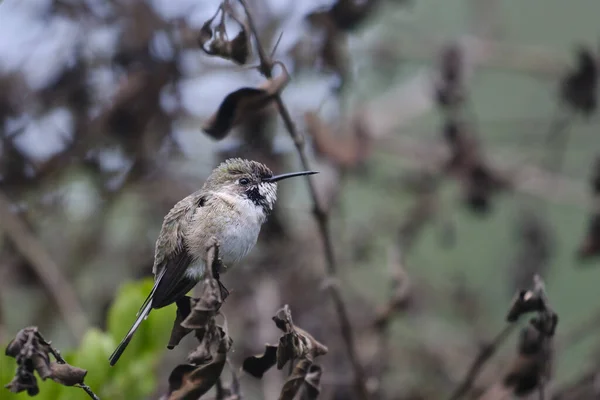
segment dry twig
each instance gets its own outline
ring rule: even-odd
[[[29,230],[25,223],[15,214],[10,210],[10,202],[4,194],[0,192],[0,226],[17,249],[30,264],[51,297],[55,302],[67,325],[75,337],[79,339],[84,335],[88,327],[88,322],[80,302],[73,288],[48,252]]]
[[[516,324],[512,323],[505,326],[495,337],[490,344],[483,346],[474,360],[469,369],[467,374],[459,386],[455,390],[449,398],[451,400],[456,400],[463,397],[470,389],[484,366],[487,363],[516,327]]]
[[[336,285],[328,285],[329,292],[332,298],[340,323],[341,333],[345,343],[347,352],[355,374],[355,384],[360,397],[364,400],[369,398],[364,371],[356,353],[353,330],[348,315],[347,308]],[[314,214],[317,222],[324,247],[327,264],[327,273],[330,278],[337,276],[337,266],[329,229],[328,216],[320,204],[315,185],[310,178],[306,178],[314,207]],[[304,140],[297,130],[289,112],[278,92],[274,97],[280,114],[287,130],[294,142],[302,165],[305,170],[310,170],[310,165],[304,150]],[[267,79],[271,79],[274,64],[271,58],[266,52],[260,40],[256,26],[246,0],[239,0],[246,14],[249,26],[255,41],[260,61],[259,70]]]
[[[94,400],[100,399],[84,381],[87,371],[68,364],[57,349],[51,346],[51,342],[45,340],[36,327],[30,327],[20,330],[15,338],[8,345],[5,352],[7,356],[15,358],[18,366],[15,376],[11,382],[4,387],[15,393],[26,391],[30,397],[39,394],[39,389],[34,372],[36,372],[42,380],[50,379],[65,386],[73,386],[81,388]],[[56,361],[51,360],[50,355],[52,355]]]

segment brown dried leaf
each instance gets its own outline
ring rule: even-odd
[[[85,376],[87,375],[87,371],[83,369],[66,364],[62,364],[54,362],[50,364],[51,375],[49,377],[54,381],[63,385],[68,386],[72,386],[76,385],[83,384]]]
[[[231,60],[241,65],[245,64],[247,62],[250,55],[250,46],[249,35],[245,26],[238,34],[230,43],[230,56]]]
[[[561,102],[576,112],[579,112],[585,116],[589,116],[595,112],[597,108],[598,66],[594,52],[590,49],[582,46],[578,50],[576,68],[568,72],[566,76],[561,80],[559,93]]]
[[[276,364],[277,360],[277,354],[278,346],[271,345],[267,344],[265,347],[265,351],[262,355],[254,356],[249,357],[244,360],[242,367],[243,370],[251,375],[256,378],[262,378],[264,374],[272,367]]]
[[[302,394],[301,399],[309,400],[313,400],[317,399],[321,389],[320,385],[320,381],[322,374],[322,368],[314,363],[310,367],[306,375],[304,385],[302,389],[303,393]]]
[[[214,18],[214,17],[204,23],[199,32],[197,37],[197,41],[200,47],[204,49],[204,46],[208,41],[212,39],[213,35],[213,30],[212,32],[211,24]]]
[[[209,391],[215,384],[219,378],[226,362],[226,354],[229,346],[221,345],[215,357],[208,363],[200,366],[196,366],[189,364],[180,365],[173,370],[169,378],[169,391],[168,400],[196,400]]]
[[[521,332],[518,344],[518,353],[515,359],[505,375],[502,382],[505,387],[511,388],[514,394],[518,396],[525,396],[535,390],[539,384],[540,380],[548,376],[550,370],[551,348],[549,339],[544,337],[539,331],[530,325],[524,328]]]
[[[464,55],[462,49],[456,43],[451,43],[442,49],[439,62],[439,76],[436,85],[436,101],[441,108],[453,109],[463,104],[466,99],[466,92],[463,81],[464,67]]]
[[[205,331],[199,344],[194,351],[188,354],[187,361],[191,364],[197,365],[201,365],[205,364],[211,360],[212,358],[211,350],[212,340],[214,336],[210,333]]]
[[[51,347],[50,342],[46,342],[36,327],[29,327],[22,330],[16,335],[15,339],[10,342],[6,350],[6,355],[16,358],[18,366],[14,379],[5,387],[14,392],[27,391],[30,396],[36,395],[39,391],[34,371],[37,371],[40,377],[44,380],[49,378],[60,384],[67,386],[82,384],[87,371],[70,365],[65,363],[58,350]],[[50,353],[57,361],[50,362]]]
[[[312,362],[315,357],[328,353],[328,348],[319,342],[307,332],[295,326],[292,321],[291,312],[288,305],[285,305],[273,318],[276,325],[280,330],[284,331],[284,335],[280,337],[277,353],[277,368],[281,370],[288,360],[300,359],[307,359]]]
[[[350,137],[342,137],[333,134],[331,128],[324,123],[316,113],[312,112],[307,112],[304,116],[308,134],[313,138],[314,147],[318,154],[325,157],[336,165],[341,168],[353,168],[364,162],[370,153],[372,139],[365,125],[364,115],[358,114],[354,119],[352,129],[354,134]]]
[[[28,327],[19,331],[16,335],[14,339],[10,341],[5,351],[5,355],[15,358],[20,354],[23,349],[27,344],[31,345],[37,331],[37,327]]]
[[[40,377],[43,381],[52,375],[51,367],[52,367],[47,351],[45,352],[35,349],[29,358],[35,371],[37,371]]]
[[[202,130],[214,139],[219,140],[225,138],[232,128],[242,122],[249,116],[256,112],[261,110],[270,105],[274,98],[286,85],[289,81],[289,75],[285,67],[281,75],[265,82],[257,88],[241,88],[227,95],[220,105],[218,109],[202,126]]]
[[[37,384],[37,380],[33,373],[22,370],[20,370],[9,384],[5,385],[6,389],[13,393],[19,393],[26,390],[29,396],[36,396],[39,392],[39,388]]]
[[[183,327],[182,324],[184,320],[188,317],[191,311],[191,299],[188,295],[176,301],[177,306],[176,317],[174,321],[172,330],[167,348],[171,349],[175,348],[186,335],[193,331],[193,329]]]
[[[320,391],[320,380],[322,372],[321,367],[304,358],[296,364],[293,371],[284,384],[280,393],[279,400],[291,400],[297,398],[296,396],[300,395],[299,398],[304,399],[316,399]]]
[[[222,303],[220,287],[219,283],[214,279],[209,278],[204,280],[203,285],[203,291],[200,298],[191,298],[191,311],[181,324],[182,327],[188,329],[203,329],[208,323],[217,313]]]
[[[219,8],[215,16],[204,24],[198,38],[201,49],[207,54],[212,56],[216,56],[233,61],[240,65],[245,64],[249,57],[251,52],[250,33],[248,26],[237,18],[232,8],[227,5],[223,4]],[[225,28],[224,19],[226,13],[241,26],[241,30],[232,41],[228,40]],[[204,45],[213,38],[213,33],[210,26],[213,20],[219,12],[223,12],[221,21],[216,28],[216,34],[214,39],[209,45],[207,49]]]

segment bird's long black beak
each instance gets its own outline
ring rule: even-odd
[[[301,176],[317,174],[319,172],[315,171],[303,171],[301,172],[295,172],[277,175],[267,178],[262,179],[264,183],[265,182],[268,182],[273,183],[282,180],[294,177]]]

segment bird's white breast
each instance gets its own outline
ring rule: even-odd
[[[189,236],[187,240],[188,249],[196,260],[187,270],[187,275],[196,279],[200,279],[204,273],[205,268],[203,260],[205,250],[205,245],[213,235],[219,241],[219,255],[224,264],[228,268],[237,263],[249,253],[256,243],[262,225],[267,218],[262,207],[257,206],[250,200],[243,197],[221,192],[212,192],[213,199],[210,205],[198,208],[194,218],[197,222],[191,224],[192,228],[187,232]]]
[[[262,209],[249,200],[244,199],[236,202],[236,212],[230,214],[227,222],[223,224],[221,231],[220,244],[221,257],[225,265],[234,264],[238,262],[250,252],[256,243],[263,222],[265,221],[266,217]]]

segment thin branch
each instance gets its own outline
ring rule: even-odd
[[[355,384],[360,398],[364,400],[369,398],[364,371],[356,353],[353,330],[348,315],[347,309],[337,285],[327,285],[337,313],[347,353],[354,371]],[[337,276],[337,267],[328,222],[328,216],[320,203],[315,185],[311,179],[307,178],[310,193],[314,206],[313,212],[318,225],[325,252],[328,280]],[[287,131],[293,140],[302,165],[305,170],[310,170],[310,164],[304,150],[304,139],[298,132],[288,110],[279,93],[274,98]],[[238,0],[244,9],[247,17],[249,26],[255,41],[260,61],[259,70],[267,79],[271,79],[274,64],[261,43],[255,23],[246,0]]]
[[[469,391],[480,372],[484,366],[491,358],[502,344],[505,341],[518,324],[512,323],[507,325],[499,332],[491,343],[481,348],[480,352],[474,360],[461,384],[457,387],[449,398],[451,400],[457,400],[461,398]]]
[[[73,288],[59,267],[53,260],[48,252],[18,216],[11,211],[11,204],[7,197],[0,191],[0,227],[11,241],[19,252],[30,264],[50,296],[55,302],[67,325],[75,337],[79,339],[84,335],[89,326],[82,306]]]
[[[51,353],[59,364],[67,364],[66,360],[62,356],[59,350],[53,347],[50,342],[45,340],[38,330],[37,334],[40,340],[46,345],[47,345]],[[81,383],[83,384],[76,384],[75,386],[80,388],[84,390],[89,396],[91,398],[95,400],[101,400],[92,390],[88,385]]]

